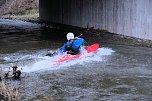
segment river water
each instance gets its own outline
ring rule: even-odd
[[[11,67],[12,63],[16,62],[20,70],[22,67],[22,75],[20,80],[7,79],[8,84],[15,86],[19,90],[21,97],[21,101],[32,101],[48,99],[53,99],[57,101],[151,101],[152,97],[152,67],[152,49],[143,47],[137,47],[118,45],[102,43],[101,39],[95,41],[100,43],[100,47],[96,53],[92,53],[83,57],[79,59],[66,62],[56,65],[54,65],[54,61],[60,57],[59,55],[51,57],[44,56],[50,51],[54,52],[66,42],[65,36],[67,32],[63,31],[56,30],[44,24],[40,24],[22,21],[18,20],[0,19],[0,66],[1,70],[7,71],[9,67]],[[86,40],[89,44],[93,44],[95,42],[90,40]]]

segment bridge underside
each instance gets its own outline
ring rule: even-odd
[[[152,0],[40,0],[40,19],[45,21],[63,24],[69,25],[82,27],[86,28],[87,26],[89,27],[93,27],[96,29],[103,29],[113,33],[115,33],[130,36],[144,39],[148,39],[152,40],[152,27],[151,29],[152,23],[152,11],[151,7],[152,3]]]

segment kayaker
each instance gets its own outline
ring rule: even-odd
[[[18,68],[16,63],[13,63],[12,70],[13,68],[13,78],[20,78],[21,74],[21,71],[16,69]]]
[[[67,33],[67,37],[66,35],[68,41],[63,45],[59,51],[60,53],[67,52],[67,53],[72,55],[76,55],[80,53],[80,45],[81,47],[84,43],[86,41],[82,38],[76,37],[73,36],[75,35],[71,32]]]
[[[13,63],[12,66],[13,71],[12,72],[9,67],[9,70],[9,71],[4,74],[4,77],[7,78],[10,76],[12,76],[13,79],[19,79],[21,76],[21,71],[16,69],[18,68],[16,63]],[[13,74],[9,75],[11,71],[11,73]],[[22,69],[21,68],[21,70],[22,70]]]

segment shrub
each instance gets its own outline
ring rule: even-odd
[[[1,70],[0,77],[1,78],[0,83],[0,101],[3,101],[1,100],[6,101],[20,101],[20,95],[18,91],[15,87],[8,85],[5,83],[4,74],[5,74],[3,70]]]
[[[20,100],[20,96],[19,93],[14,87],[6,85],[3,80],[1,83],[0,81],[0,100],[3,100],[1,99],[8,101],[19,101]]]
[[[3,4],[0,8],[0,15],[22,15],[26,13],[26,11],[34,9],[36,9],[38,12],[39,0],[7,0],[5,4]]]

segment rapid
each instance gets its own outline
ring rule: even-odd
[[[142,101],[150,101],[152,98],[151,96],[152,92],[151,88],[152,86],[152,48],[140,47],[126,46],[113,44],[103,43],[99,40],[100,47],[96,53],[92,53],[85,56],[79,59],[64,62],[60,64],[54,65],[54,61],[58,59],[61,55],[57,55],[52,57],[44,56],[49,52],[53,52],[60,48],[66,40],[66,31],[58,30],[54,29],[51,25],[41,24],[33,22],[22,21],[20,20],[0,19],[0,69],[7,72],[12,65],[12,63],[17,63],[17,65],[22,72],[21,79],[17,80],[7,79],[8,84],[15,86],[19,91],[21,95],[21,100],[26,101],[32,100],[42,99],[46,97],[51,97],[58,101],[129,101],[135,101],[133,100]],[[94,41],[86,40],[90,45],[94,43]]]

